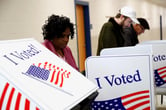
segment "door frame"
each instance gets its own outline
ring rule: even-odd
[[[90,23],[89,8],[89,3],[84,1],[75,0],[75,16],[76,14],[75,19],[77,17],[76,12],[76,5],[79,5],[83,6],[84,18],[84,23],[85,37],[85,41],[86,51],[85,49],[86,53],[86,58],[92,55],[91,46],[91,42],[90,27]],[[78,65],[79,63],[79,56],[77,57],[78,59]],[[77,48],[78,46],[78,40],[77,42]],[[77,18],[76,20],[76,25],[77,23]],[[78,37],[78,33],[76,36]]]

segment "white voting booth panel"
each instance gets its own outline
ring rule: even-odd
[[[29,39],[10,40],[4,41],[0,41],[0,70],[3,72],[0,72],[0,77],[4,78],[4,84],[8,83],[14,86],[14,88],[18,88],[21,92],[23,94],[29,98],[30,102],[34,102],[38,108],[46,110],[68,110],[72,108],[99,88],[94,83],[89,80],[68,64],[54,54],[37,41],[33,39],[29,38]],[[15,96],[11,96],[9,99],[5,98],[9,96],[7,93],[4,97],[4,101],[0,103],[2,106],[6,105],[7,100],[12,100],[11,107],[17,102],[12,102]],[[1,97],[4,89],[0,89]],[[1,82],[1,88],[5,87]],[[22,107],[22,102],[21,105]]]
[[[8,78],[6,78],[1,74],[0,75],[0,96],[1,94],[0,101],[0,110],[41,110],[44,108],[38,108],[40,107],[38,103],[33,102],[33,99],[32,99],[22,92],[21,89],[17,88],[14,84],[10,82],[11,81],[6,79]],[[0,72],[0,73],[2,73],[2,71]],[[4,73],[6,73],[5,71]]]
[[[165,44],[166,42],[166,40],[151,40],[149,41],[145,41],[138,44],[136,45],[139,45],[142,44],[140,45],[145,44]]]
[[[112,55],[110,56],[115,55],[134,55],[143,54],[147,53],[152,54],[152,47],[153,46],[149,45],[144,46],[141,45],[137,46],[132,46],[126,47],[112,48],[108,48],[101,50],[100,55],[101,56],[103,56],[110,55],[108,56]]]
[[[166,53],[164,50],[166,43],[166,41],[164,45],[162,40],[162,45],[158,40],[157,42],[153,41],[150,42],[148,42],[134,46],[129,47],[117,48],[107,49],[103,49],[101,52],[101,56],[109,55],[113,56],[111,55],[118,55],[122,54],[131,55],[145,53],[149,51],[150,53],[151,51],[152,57],[152,61],[154,73],[155,81],[155,85],[158,87],[164,87],[165,81],[164,83],[164,78],[162,78],[162,73],[161,76],[158,72],[158,70],[163,71],[164,69],[164,65],[166,65],[166,63],[165,63],[159,60],[161,60],[161,59],[166,57],[166,54],[160,55],[160,53],[164,53],[164,52]],[[163,75],[164,77],[164,72]],[[152,44],[153,42],[153,46]]]
[[[143,42],[140,44],[136,46],[143,45],[143,46],[148,45],[152,45],[152,50],[153,54],[152,52],[153,64],[153,68],[155,76],[155,84],[157,88],[156,91],[159,94],[166,94],[166,40],[155,40],[153,41],[149,41]]]
[[[92,108],[95,110],[134,110],[136,109],[141,110],[145,109],[149,110],[151,109],[155,110],[154,95],[154,81],[152,71],[152,65],[150,52],[149,51],[143,54],[133,55],[126,55],[120,54],[122,55],[104,56],[95,56],[89,57],[86,61],[86,75],[88,79],[89,79],[98,85],[99,89],[99,91],[98,89],[99,94],[96,98],[92,104]]]

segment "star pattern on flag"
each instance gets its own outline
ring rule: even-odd
[[[155,70],[154,69],[155,79],[155,83],[157,87],[158,87],[165,84],[166,83],[164,79],[164,77],[161,77],[165,75],[162,75],[166,73],[166,72],[163,71],[162,73],[162,68],[160,68]]]
[[[96,101],[92,103],[92,110],[125,110],[125,107],[124,109],[123,105],[121,101],[121,98],[115,98],[114,100],[100,101]]]

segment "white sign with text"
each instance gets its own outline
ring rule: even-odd
[[[164,87],[165,89],[166,85],[166,40],[152,40],[154,41],[149,41],[143,42],[140,44],[136,46],[138,46],[143,45],[141,46],[146,46],[151,45],[152,47],[152,53],[153,63],[153,67],[155,78],[155,83],[157,87]]]
[[[4,41],[0,41],[0,69],[4,71],[0,73],[0,76],[3,76],[6,80],[6,84],[9,80],[12,86],[12,84],[13,84],[18,88],[31,99],[33,99],[33,102],[37,103],[39,106],[39,108],[43,108],[45,110],[66,110],[70,109],[97,90],[98,87],[91,81],[89,80],[80,73],[50,51],[41,44],[35,40],[30,38],[28,39],[10,40]],[[5,103],[1,102],[3,103],[1,104],[7,104]]]
[[[106,55],[89,57],[86,61],[86,74],[87,78],[97,84],[100,89],[99,90],[99,94],[95,100],[92,104],[93,109],[112,109],[116,110],[120,109],[124,110],[131,109],[131,110],[138,109],[140,110],[145,109],[155,109],[154,94],[154,80],[152,68],[152,63],[151,50],[150,52],[148,48],[147,51],[142,52],[139,54],[137,53],[132,55],[125,53],[118,54],[119,50],[120,51],[128,52],[125,49],[129,49],[130,52],[130,48],[117,48],[117,51],[114,47],[113,55]]]

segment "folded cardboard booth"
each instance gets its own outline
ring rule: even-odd
[[[155,78],[155,84],[157,88],[163,88],[164,92],[163,90],[163,94],[166,94],[166,40],[152,40],[154,41],[149,41],[143,42],[137,46],[144,45],[142,46],[146,46],[151,45],[152,47],[152,55],[153,67]],[[160,92],[159,90],[158,92]]]
[[[165,50],[166,46],[166,40],[154,40],[150,41],[147,41],[143,42],[140,44],[138,45],[152,45],[153,53],[152,58],[153,56],[153,66],[155,82],[156,90],[156,94],[161,95],[161,104],[163,104],[163,95],[166,95],[166,48]]]
[[[129,47],[117,48],[103,49],[100,55],[101,56],[93,56],[89,57],[86,61],[86,77],[99,86],[99,91],[98,89],[99,94],[93,102],[92,105],[93,110],[108,110],[112,109],[116,110],[120,109],[121,110],[136,110],[134,109],[143,110],[155,110],[155,105],[154,94],[155,96],[154,87],[154,77],[152,67],[152,50],[151,46],[140,46],[136,47]]]
[[[98,88],[93,82],[89,80],[61,59],[55,55],[41,44],[32,38],[27,39],[11,40],[4,41],[0,41],[0,89],[0,110],[9,109],[15,109],[30,108],[38,110],[68,110],[73,108],[79,104],[82,101],[95,92]]]

